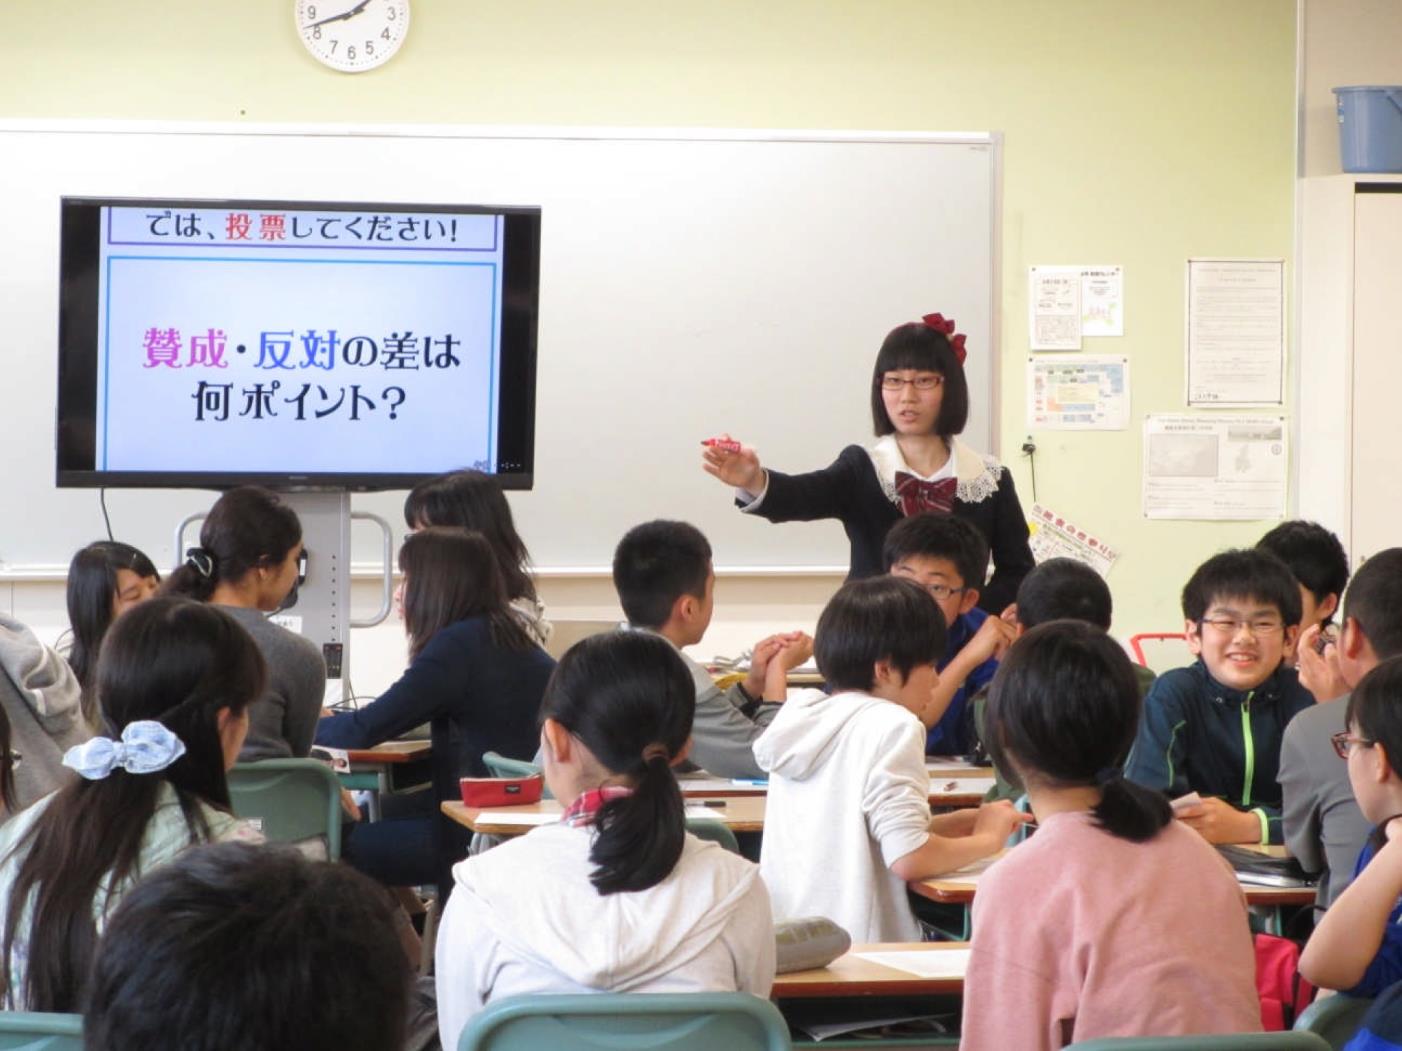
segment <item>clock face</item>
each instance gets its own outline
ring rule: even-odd
[[[297,32],[304,45],[313,56],[329,67],[344,72],[358,72],[374,68],[384,63],[396,53],[406,37],[410,17],[409,0],[295,0],[294,13]]]

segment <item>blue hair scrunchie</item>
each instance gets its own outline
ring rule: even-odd
[[[119,741],[100,736],[67,750],[61,762],[88,780],[105,779],[117,766],[133,774],[155,773],[166,768],[187,752],[181,739],[157,720],[137,720],[128,724],[123,730]]]

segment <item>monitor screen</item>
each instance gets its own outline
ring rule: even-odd
[[[222,486],[240,484],[361,489],[405,488],[428,476],[468,466],[495,474],[506,488],[529,488],[532,484],[540,209],[356,203],[66,198],[62,199],[57,478],[59,486]]]

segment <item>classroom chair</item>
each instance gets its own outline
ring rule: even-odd
[[[302,844],[314,840],[324,841],[326,859],[335,861],[340,857],[342,816],[339,781],[329,765],[313,759],[270,759],[238,764],[229,772],[228,781],[232,806],[236,816],[254,822],[270,842]]]
[[[732,853],[740,854],[741,852],[737,838],[732,830],[721,821],[701,818],[688,818],[686,823],[688,831],[697,838],[716,842]]]
[[[0,1011],[0,1051],[83,1051],[82,1018],[78,1014]]]
[[[492,777],[505,778],[517,778],[535,776],[542,773],[541,767],[531,762],[505,757],[494,751],[488,751],[482,754],[482,761]]]
[[[1104,1038],[1078,1042],[1068,1046],[1067,1051],[1330,1051],[1330,1045],[1317,1033],[1300,1031],[1244,1034],[1218,1034],[1164,1037],[1144,1037]]]
[[[1185,663],[1190,654],[1186,652],[1184,646],[1170,645],[1174,643],[1185,643],[1186,637],[1184,633],[1180,632],[1150,632],[1131,635],[1128,640],[1128,645],[1135,660],[1140,665],[1157,671],[1180,666]],[[1172,659],[1158,661],[1160,667],[1155,667],[1147,658],[1142,645],[1147,641],[1161,642],[1170,644],[1160,656],[1169,655]]]
[[[724,1048],[728,1051],[790,1051],[789,1028],[774,1003],[745,993],[639,994],[600,993],[579,995],[526,995],[509,997],[491,1004],[469,1021],[461,1036],[457,1051],[603,1051],[620,1048],[629,1051],[689,1051],[696,1048]]]
[[[1294,1029],[1318,1034],[1336,1051],[1341,1051],[1361,1026],[1364,1016],[1373,1003],[1371,998],[1353,997],[1340,994],[1335,994],[1318,998],[1302,1012],[1295,1022]]]

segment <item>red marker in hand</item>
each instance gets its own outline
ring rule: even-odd
[[[734,440],[722,438],[709,438],[702,441],[702,445],[706,447],[718,449],[726,452],[737,453],[742,452],[742,444]]]

